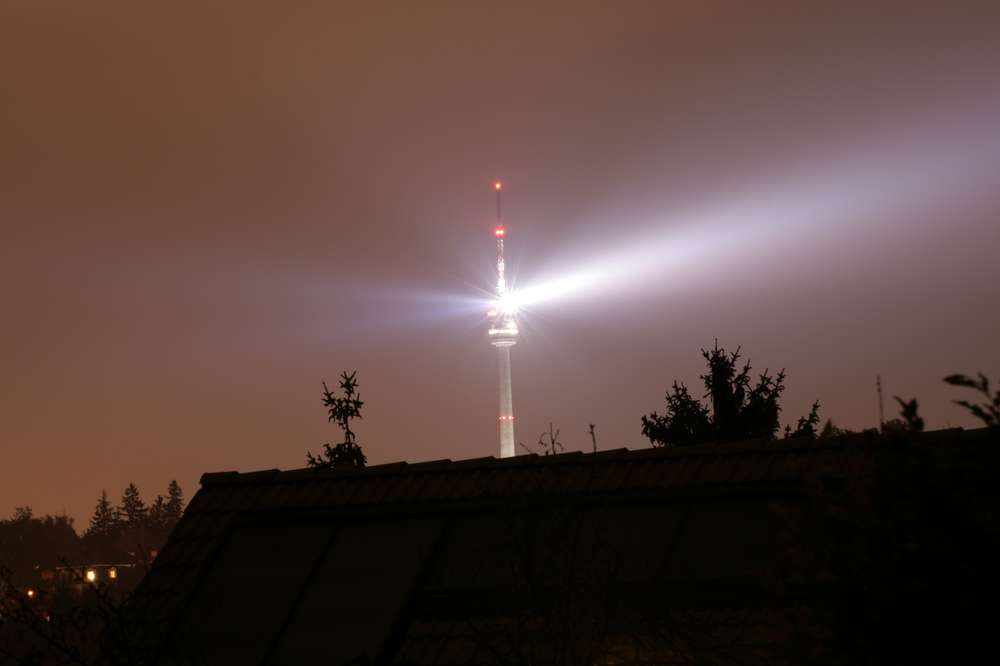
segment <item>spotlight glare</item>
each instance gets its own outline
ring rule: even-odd
[[[496,305],[497,310],[506,315],[512,315],[517,313],[519,309],[519,300],[516,292],[510,291],[506,291],[498,298]]]

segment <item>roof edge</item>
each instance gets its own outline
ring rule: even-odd
[[[398,461],[361,468],[326,469],[322,468],[299,468],[290,470],[268,469],[248,472],[226,471],[204,473],[200,481],[202,486],[238,484],[269,480],[278,481],[294,481],[321,478],[405,474],[453,471],[487,467],[517,467],[535,465],[579,464],[589,459],[604,462],[619,459],[623,460],[656,457],[692,457],[724,455],[743,453],[825,449],[890,444],[898,440],[892,435],[861,432],[827,439],[815,439],[803,437],[773,440],[754,439],[723,443],[710,443],[680,447],[650,447],[633,450],[622,448],[592,452],[572,451],[551,455],[526,454],[509,458],[481,457],[459,460],[444,459],[412,463]],[[928,443],[940,442],[971,436],[978,439],[988,428],[965,429],[958,427],[906,435]]]

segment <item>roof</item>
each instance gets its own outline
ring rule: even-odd
[[[934,457],[934,466],[979,478],[996,479],[998,431],[950,429],[900,439],[868,434],[825,440],[804,439],[603,452],[376,465],[362,469],[205,473],[200,487],[142,585],[138,596],[186,646],[197,646],[200,658],[248,663],[351,662],[360,658],[397,663],[495,663],[495,641],[475,636],[511,636],[509,625],[527,606],[551,604],[572,609],[629,589],[626,606],[639,608],[651,594],[679,612],[708,606],[734,613],[774,580],[774,564],[795,546],[811,486],[871,477],[879,459],[918,449]],[[783,581],[799,575],[805,588],[818,582],[816,563],[807,558],[783,565]],[[571,590],[592,600],[585,603],[563,599]],[[532,597],[540,588],[548,591],[544,603]],[[972,450],[977,464],[961,466]]]

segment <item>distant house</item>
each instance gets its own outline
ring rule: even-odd
[[[40,576],[41,580],[55,584],[70,584],[76,587],[82,588],[87,585],[109,585],[120,584],[123,580],[136,581],[141,577],[141,571],[135,571],[140,568],[132,561],[122,563],[97,563],[76,565],[72,564],[65,564],[49,569],[40,569]]]
[[[28,574],[22,576],[21,584],[17,586],[23,596],[27,600],[38,610],[49,609],[53,602],[60,600],[65,601],[64,594],[69,593],[78,599],[94,586],[100,587],[108,597],[119,598],[128,594],[140,582],[146,570],[132,562],[118,563],[62,564],[52,567],[37,566]],[[3,588],[0,588],[0,600],[3,596]]]
[[[946,656],[945,663],[988,642],[995,613],[977,609],[996,589],[1000,431],[955,429],[915,435],[858,435],[826,440],[790,440],[681,448],[384,465],[349,471],[299,470],[209,474],[141,586],[134,606],[149,615],[148,639],[174,651],[167,663],[324,664],[579,664],[884,663]]]

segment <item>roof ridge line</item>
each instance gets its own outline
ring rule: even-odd
[[[419,473],[454,472],[480,468],[510,468],[537,465],[581,464],[588,460],[608,460],[636,461],[654,458],[684,458],[707,457],[734,454],[773,453],[803,450],[835,449],[860,445],[885,444],[891,436],[880,433],[858,432],[825,439],[801,437],[772,440],[760,438],[729,442],[667,447],[649,447],[638,449],[621,448],[590,452],[577,450],[548,455],[540,455],[535,453],[504,458],[489,456],[457,460],[447,458],[413,463],[397,461],[360,468],[299,468],[284,470],[275,468],[242,472],[236,470],[203,473],[199,482],[202,486],[250,483],[260,481],[298,481],[336,477],[345,478]],[[987,428],[966,429],[959,427],[908,434],[917,439],[935,440],[965,433],[976,433]]]

